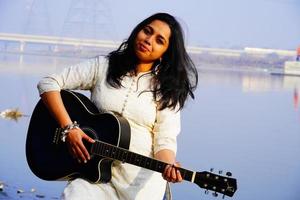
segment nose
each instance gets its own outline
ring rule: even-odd
[[[147,45],[151,45],[152,39],[152,37],[150,36],[148,37],[146,37],[145,42]]]

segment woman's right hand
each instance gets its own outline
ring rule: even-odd
[[[91,143],[94,143],[95,141],[87,135],[79,128],[75,128],[70,130],[69,131],[67,135],[66,140],[66,141],[68,148],[69,152],[70,152],[74,159],[77,159],[79,163],[86,163],[90,158],[89,152],[87,150],[84,145],[83,140],[85,140]]]

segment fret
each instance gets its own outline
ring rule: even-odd
[[[118,148],[115,150],[117,151],[116,158],[118,160],[120,160],[120,154],[121,150]]]
[[[92,147],[91,154],[97,154],[98,143],[97,142],[93,144],[92,143]]]
[[[95,142],[93,145],[95,146],[94,150],[95,148],[94,154],[97,154],[98,156],[99,152],[99,142]]]
[[[159,161],[158,167],[158,171],[162,171],[162,167],[163,168],[161,163]]]
[[[109,154],[110,152],[107,145],[104,145],[104,155],[107,157],[109,157]]]
[[[104,144],[101,145],[103,145],[102,150],[102,156],[106,157],[106,149]]]
[[[103,145],[99,142],[97,142],[97,153],[101,155],[102,155],[101,152],[103,148]]]
[[[133,161],[132,162],[133,153],[131,153],[129,154],[128,163],[132,163]]]
[[[179,169],[183,179],[189,181],[191,181],[193,173],[192,171],[181,168],[177,168]]]
[[[94,154],[94,152],[95,144],[93,144],[92,143],[91,148],[90,154]]]
[[[145,162],[144,167],[148,169],[152,169],[151,168],[152,159],[145,157]]]
[[[112,158],[112,150],[111,146],[107,145],[107,148],[109,153],[108,157],[111,158]]]
[[[99,154],[102,156],[104,156],[104,145],[101,143],[99,143]]]
[[[116,146],[114,150],[115,154],[114,152],[114,158],[117,160],[121,159],[120,158],[120,149],[117,147]]]
[[[92,144],[91,147],[91,149],[90,154],[94,154],[95,152],[96,144]]]
[[[143,166],[144,168],[148,168],[149,164],[149,163],[148,159],[149,160],[146,156],[144,159],[144,163]]]
[[[141,156],[140,162],[140,166],[143,167],[145,165],[146,161],[147,158],[145,156]]]
[[[123,150],[121,149],[119,149],[119,154],[118,158],[120,158],[117,160],[121,161],[123,156]]]
[[[131,163],[133,164],[137,163],[135,162],[137,154],[136,153],[132,153],[131,156]]]
[[[121,152],[121,156],[120,161],[124,162],[124,157],[125,151],[122,150]]]
[[[137,156],[138,154],[131,152],[131,164],[135,164],[136,166],[137,162],[136,163]]]
[[[110,158],[112,158],[112,146],[108,145],[107,144],[108,156]]]
[[[155,169],[154,167],[155,171],[157,171],[158,167],[158,163],[159,164],[157,160],[155,162]]]
[[[124,156],[122,160],[124,161],[122,162],[126,162],[127,161],[128,153],[127,151],[124,151]]]
[[[153,168],[152,167],[153,159],[148,159],[150,160],[149,169]]]
[[[101,156],[105,156],[105,148],[104,144],[101,144]]]
[[[165,163],[164,165],[164,163],[160,161],[155,161],[157,162],[156,167],[157,168],[153,170],[160,172],[163,172],[164,168]]]
[[[186,172],[188,171],[184,170],[180,170],[181,175],[182,174],[182,175],[183,180],[186,176]],[[184,173],[182,173],[182,172],[183,172]]]
[[[116,147],[113,146],[112,149],[111,157],[115,159],[116,157]]]
[[[128,155],[130,155],[130,152],[129,152],[125,150],[124,151],[124,155],[122,161],[128,163]]]
[[[136,165],[140,166],[140,156],[138,155],[136,155],[135,161]]]
[[[143,166],[143,163],[145,159],[144,156],[139,156],[139,161],[140,159],[139,164],[139,166]]]

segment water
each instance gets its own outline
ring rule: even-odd
[[[298,89],[300,85],[300,77],[284,76],[273,76],[264,71],[216,70],[200,69],[199,86],[195,93],[196,99],[188,102],[182,114],[182,132],[178,139],[178,159],[185,168],[198,171],[214,169],[215,174],[222,170],[224,175],[227,171],[232,172],[234,178],[238,179],[238,190],[232,199],[243,200],[263,199],[282,200],[298,200],[300,195],[296,192],[300,185],[300,175],[298,171],[300,167],[298,156],[300,152],[300,109],[298,103]],[[29,121],[29,117],[24,117],[16,121],[7,120],[0,118],[0,159],[0,179],[4,184],[4,189],[0,194],[0,199],[58,199],[66,183],[43,181],[34,176],[27,166],[25,152],[25,140]],[[11,54],[0,54],[0,82],[1,88],[0,111],[10,108],[17,108],[24,113],[30,115],[39,98],[36,86],[39,79],[46,74],[61,70],[65,66],[79,61],[78,59],[29,56],[22,56]],[[187,182],[179,184],[172,184],[173,198],[177,200],[184,199],[213,199],[211,193],[207,194],[195,184]],[[20,189],[25,192],[16,193]]]

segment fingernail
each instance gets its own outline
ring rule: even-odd
[[[78,162],[81,163],[81,161],[82,160],[78,159]]]
[[[84,163],[87,163],[87,160],[84,160]]]

